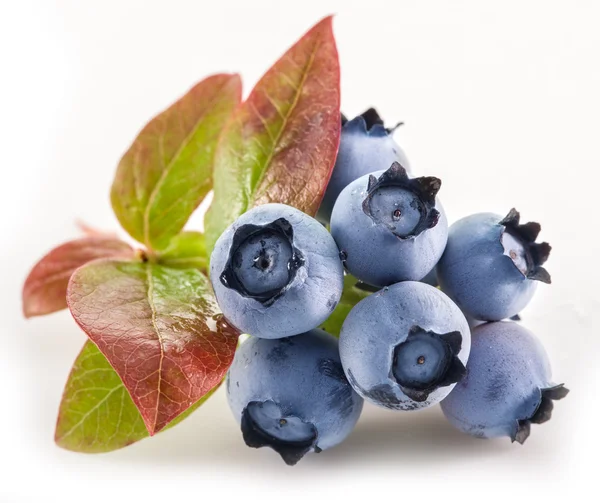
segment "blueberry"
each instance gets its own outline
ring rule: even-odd
[[[326,320],[339,302],[343,288],[343,268],[339,255],[339,251],[332,237],[320,223],[295,208],[280,204],[267,204],[255,208],[242,215],[219,238],[212,253],[210,275],[217,301],[227,320],[241,331],[257,337],[270,338],[286,337],[302,333],[317,327]]]
[[[364,176],[354,181],[343,190],[335,204],[331,219],[331,232],[341,251],[347,270],[363,282],[380,287],[407,280],[421,280],[435,266],[442,254],[447,241],[447,221],[441,206],[436,203],[436,196],[441,184],[439,179],[432,177],[409,178],[404,168],[395,162],[387,171]]]
[[[351,433],[361,413],[363,401],[353,390],[346,379],[340,361],[337,339],[318,328],[304,334],[292,338],[272,339],[249,338],[238,348],[227,378],[227,394],[229,403],[235,417],[240,423],[244,439],[247,445],[254,448],[268,446],[278,452],[287,464],[294,465],[309,451],[319,452],[339,444]]]
[[[472,335],[471,353],[467,366],[467,373],[441,405],[445,415],[453,425],[464,432],[477,437],[486,438],[508,436],[522,444],[529,436],[531,423],[542,424],[550,419],[554,401],[563,398],[569,391],[561,384],[552,383],[550,366],[545,350],[535,336],[525,328],[514,322],[495,322],[481,325],[475,328]]]
[[[372,172],[387,169],[395,160],[409,170],[409,164],[405,154],[392,137],[392,132],[397,128],[387,129],[376,111],[371,108],[348,122],[342,115],[342,127],[340,145],[335,165],[324,197],[316,217],[323,222],[328,224],[335,201],[343,189],[350,183],[360,177]]]
[[[550,275],[542,266],[549,256],[551,248],[547,243],[534,243],[541,229],[539,224],[532,222],[520,225],[520,214],[513,208],[505,218],[489,213],[482,213],[469,216],[458,221],[450,227],[447,246],[437,268],[438,279],[442,288],[461,308],[468,315],[476,319],[488,321],[497,321],[517,315],[529,302],[534,294],[538,281],[550,283]]]
[[[396,410],[413,410],[430,406],[444,398],[464,373],[470,347],[470,333],[467,321],[457,306],[443,293],[435,288],[421,282],[403,282],[385,288],[360,301],[350,312],[342,327],[340,337],[340,353],[343,367],[350,383],[361,396],[377,405]]]

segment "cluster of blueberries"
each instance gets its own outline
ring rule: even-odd
[[[481,438],[506,436],[523,444],[532,424],[549,420],[554,400],[563,398],[569,390],[552,382],[547,354],[534,335],[514,321],[500,321],[515,317],[530,302],[538,282],[551,283],[544,265],[551,246],[535,242],[541,227],[536,223],[521,224],[519,214],[513,208],[506,217],[488,213],[469,215],[450,226],[437,196],[441,183],[436,177],[411,177],[406,157],[373,108],[352,120],[342,119],[341,144],[336,164],[317,218],[320,222],[292,207],[269,203],[246,212],[221,235],[211,256],[211,280],[219,306],[230,323],[250,336],[238,349],[227,378],[228,402],[241,427],[245,443],[251,447],[271,446],[289,464],[294,464],[308,452],[319,452],[345,440],[359,419],[364,400],[391,410],[417,410],[440,403],[448,420],[462,431]],[[360,287],[371,293],[355,305],[345,320],[338,339],[318,328],[339,304],[344,285],[344,273],[357,277]]]

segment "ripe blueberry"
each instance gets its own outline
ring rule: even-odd
[[[308,331],[322,324],[335,308],[340,299],[343,287],[343,270],[338,249],[332,237],[320,223],[295,208],[280,204],[268,204],[254,208],[244,214],[219,237],[211,256],[211,280],[219,306],[229,322],[243,332],[257,337],[270,338],[287,337]]]
[[[431,271],[443,253],[447,238],[447,221],[441,206],[435,202],[441,183],[436,177],[409,178],[404,168],[395,162],[387,171],[364,176],[354,181],[343,190],[335,204],[331,219],[331,232],[344,258],[344,264],[349,272],[365,283],[380,287],[407,280],[420,280]]]
[[[398,162],[409,170],[409,164],[405,154],[393,139],[392,134],[396,128],[386,129],[382,120],[375,109],[371,108],[362,114],[349,121],[342,115],[342,127],[340,145],[335,165],[325,194],[317,215],[318,220],[328,224],[336,200],[343,189],[350,183],[363,175],[388,168],[394,162]]]
[[[516,315],[527,305],[533,296],[538,282],[550,283],[550,275],[542,266],[549,256],[551,248],[548,243],[534,243],[541,229],[539,224],[532,222],[520,224],[520,214],[513,208],[504,219],[497,215],[489,213],[482,213],[469,216],[458,221],[450,227],[447,246],[437,268],[438,279],[443,290],[470,316],[476,319],[488,321],[496,321]]]
[[[470,346],[470,333],[467,321],[457,306],[443,293],[435,288],[421,282],[403,282],[385,288],[360,301],[350,312],[342,327],[340,337],[340,353],[343,367],[350,383],[361,396],[379,406],[397,410],[412,410],[430,406],[444,398],[464,373]]]
[[[467,366],[467,374],[441,404],[444,414],[453,425],[464,432],[477,437],[486,438],[506,436],[522,444],[529,436],[531,423],[540,424],[550,419],[554,401],[563,398],[569,391],[561,384],[552,383],[550,366],[545,350],[535,336],[519,324],[512,322],[495,322],[480,325],[473,330],[471,352]]]
[[[287,464],[294,465],[309,451],[319,452],[342,442],[352,431],[361,413],[363,401],[353,390],[346,379],[340,361],[337,339],[318,328],[295,337],[270,340],[249,337],[238,349],[227,377],[227,394],[229,403],[235,417],[240,423],[244,439],[247,445],[254,448],[268,446],[278,452]]]

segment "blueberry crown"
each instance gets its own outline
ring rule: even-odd
[[[386,136],[392,133],[404,123],[399,121],[393,128],[386,128],[382,119],[375,108],[370,108],[350,121],[344,114],[341,114],[341,122],[342,128],[348,129],[359,128],[366,133],[376,135]]]
[[[529,222],[524,224],[520,224],[520,213],[513,207],[504,219],[500,221],[500,225],[505,226],[507,232],[519,240],[524,247],[527,264],[527,269],[525,276],[529,279],[541,281],[545,283],[551,283],[551,277],[547,270],[542,265],[547,261],[552,247],[547,242],[537,243],[535,242],[541,230],[540,224],[535,222]]]
[[[423,383],[404,379],[392,370],[391,375],[398,384],[405,395],[417,402],[422,402],[426,400],[431,393],[441,387],[448,386],[457,382],[463,378],[466,373],[466,369],[458,356],[461,350],[462,342],[462,336],[460,332],[456,331],[440,334],[431,331],[427,331],[416,325],[411,328],[406,340],[399,344],[394,350],[392,364],[392,369],[396,366],[399,352],[404,344],[409,344],[413,339],[417,339],[425,334],[434,338],[442,344],[445,350],[445,363],[440,372],[431,382]]]
[[[408,239],[413,238],[425,231],[436,226],[440,217],[440,213],[435,207],[435,198],[441,187],[441,180],[435,177],[429,177],[409,178],[405,168],[401,166],[398,162],[394,162],[389,169],[378,178],[370,174],[367,189],[367,195],[362,204],[363,212],[377,223],[371,210],[371,204],[373,196],[377,190],[383,187],[398,187],[411,192],[421,201],[421,217],[418,223],[410,233],[401,235],[397,233],[394,227],[388,225],[389,230],[400,239]]]
[[[222,284],[227,287],[235,290],[243,296],[255,299],[267,307],[271,305],[287,291],[294,279],[297,271],[304,263],[304,258],[301,252],[294,246],[293,235],[293,228],[289,222],[284,218],[280,218],[272,222],[264,225],[246,224],[239,227],[235,232],[233,237],[228,259],[224,269],[220,277]],[[243,244],[250,238],[266,231],[272,231],[285,238],[288,242],[292,250],[292,254],[287,266],[288,270],[288,281],[283,287],[258,294],[250,293],[238,278],[233,265],[236,253]]]
[[[530,418],[522,419],[518,420],[516,428],[514,432],[511,436],[511,440],[523,444],[530,434],[531,424],[541,424],[550,420],[552,415],[553,405],[553,401],[565,398],[570,391],[562,384],[550,387],[539,389],[540,397],[540,401],[538,406]]]
[[[294,466],[308,452],[312,449],[316,452],[320,452],[320,449],[315,445],[318,437],[316,429],[312,423],[308,423],[312,428],[312,437],[303,441],[283,441],[274,437],[265,431],[254,421],[249,413],[249,407],[253,405],[261,405],[261,402],[250,402],[242,412],[241,427],[243,437],[247,446],[254,448],[269,447],[276,451],[282,458],[287,465]]]

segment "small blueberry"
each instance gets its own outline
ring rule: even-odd
[[[442,290],[450,296],[466,314],[475,319],[487,321],[497,321],[517,315],[532,299],[538,282],[550,283],[550,275],[542,265],[547,261],[551,248],[548,243],[534,243],[541,229],[540,224],[532,222],[520,224],[520,214],[513,208],[505,218],[491,213],[481,213],[472,215],[459,220],[450,227],[447,246],[437,268],[438,279]]]
[[[329,223],[332,210],[336,200],[343,189],[353,181],[362,176],[373,172],[387,169],[394,162],[398,162],[409,170],[409,163],[403,151],[393,139],[392,134],[401,123],[392,128],[386,128],[376,109],[370,108],[362,114],[349,121],[342,115],[342,125],[340,145],[335,165],[322,202],[317,215],[318,219],[324,223]]]
[[[434,177],[409,178],[405,169],[399,163],[393,163],[388,170],[364,176],[354,181],[343,190],[335,204],[331,219],[331,233],[345,257],[344,264],[349,272],[365,283],[380,287],[407,280],[419,281],[430,272],[442,255],[447,239],[447,221],[443,210],[435,199],[442,182]]]
[[[337,339],[318,328],[292,338],[268,339],[249,338],[238,348],[227,378],[227,395],[230,407],[240,424],[245,442],[248,446],[257,448],[267,446],[278,452],[287,464],[294,465],[309,451],[320,452],[341,443],[352,431],[361,413],[363,401],[353,390],[348,382],[341,366]]]
[[[507,436],[521,444],[529,437],[531,424],[540,424],[550,420],[554,401],[564,398],[568,392],[564,385],[552,383],[550,365],[545,350],[535,336],[519,324],[512,322],[494,322],[477,326],[472,333],[471,351],[465,376],[442,402],[442,410],[452,424],[464,432],[477,437],[486,438]]]
[[[424,283],[407,281],[393,285],[367,297],[354,306],[344,322],[340,334],[340,352],[343,367],[350,383],[361,396],[379,406],[395,410],[412,410],[427,407],[438,402],[448,394],[454,385],[464,374],[470,347],[470,333],[467,321],[456,305],[441,291]]]

